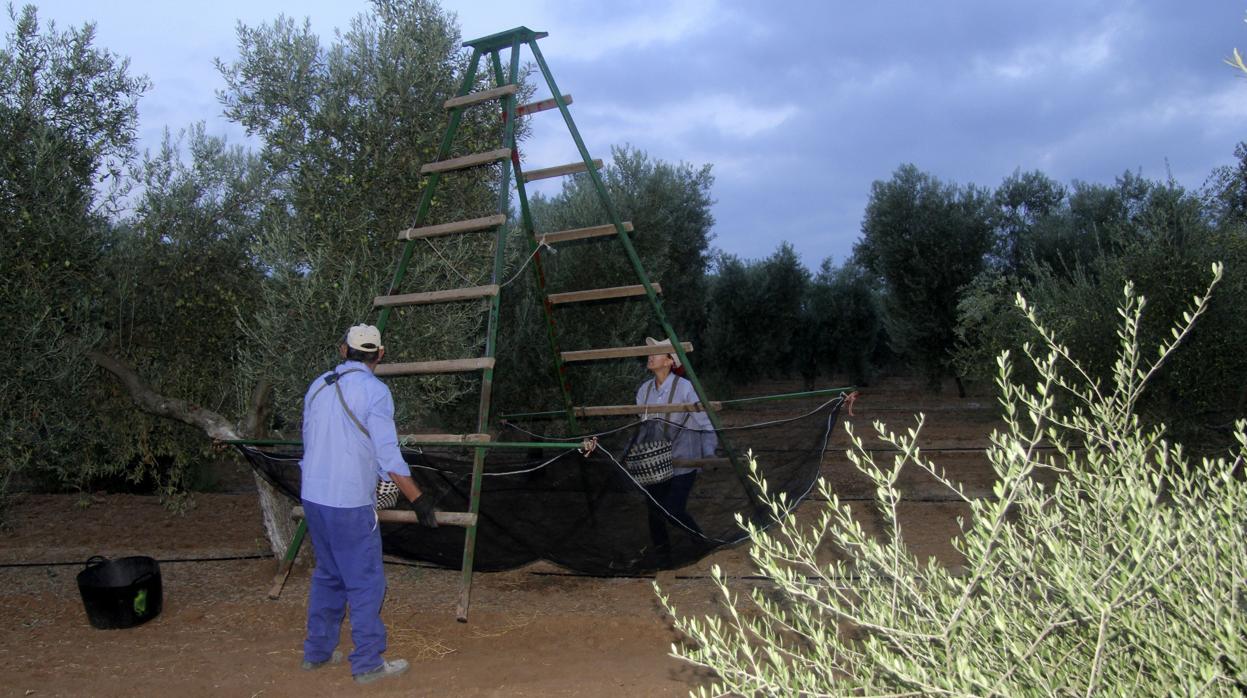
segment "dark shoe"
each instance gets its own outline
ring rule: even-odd
[[[403,659],[398,659],[391,661],[383,661],[383,664],[375,669],[352,676],[357,684],[367,684],[384,678],[401,675],[409,669],[409,663]]]
[[[334,650],[330,658],[317,662],[312,662],[305,659],[301,665],[301,669],[305,671],[310,671],[318,669],[327,665],[333,665],[340,664],[343,659],[343,655],[341,651]]]

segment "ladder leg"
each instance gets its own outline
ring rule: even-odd
[[[306,520],[301,518],[283,559],[279,564],[270,589],[268,593],[268,599],[277,600],[280,596],[295,560],[299,552],[307,530]]]
[[[481,485],[483,478],[483,468],[486,449],[478,447],[475,451],[473,467],[473,474],[470,493],[469,513],[478,516],[466,530],[462,568],[461,592],[457,610],[457,621],[467,623],[470,601],[474,560],[474,553],[479,517]]]
[[[528,45],[548,86],[587,168],[587,176],[592,183],[600,202],[617,231],[616,236],[644,289],[664,333],[673,345],[674,353],[685,367],[686,376],[702,404],[709,405],[710,401],[688,358],[676,333],[669,321],[639,256],[628,235],[621,218],[589,153],[555,82],[552,74],[535,40],[530,40]],[[708,408],[705,413],[715,431],[720,434],[720,443],[727,455],[746,494],[753,504],[756,514],[767,511],[765,500],[756,484],[751,480],[746,462],[738,451],[733,448],[724,436],[718,413]]]
[[[475,547],[478,523],[474,522],[466,531],[462,573],[462,589],[456,617],[461,622],[466,622],[468,617]],[[485,433],[489,426],[492,395],[493,371],[492,365],[483,371],[481,381],[481,393],[478,414],[478,432]],[[488,314],[484,357],[492,358],[496,355],[500,310],[501,292],[491,298]],[[520,44],[518,39],[511,44],[509,80],[504,73],[498,50],[493,50],[490,57],[495,73],[496,83],[500,85],[518,81]],[[474,457],[469,512],[478,516],[486,448],[476,448]],[[502,141],[504,146],[515,150],[515,111],[516,101],[514,95],[508,95],[503,100],[506,117]],[[495,255],[491,283],[500,284],[505,262],[506,229],[499,225],[494,246]],[[508,159],[502,162],[499,183],[498,212],[505,215],[509,208],[509,193],[512,162]]]

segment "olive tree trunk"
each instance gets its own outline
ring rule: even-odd
[[[221,415],[180,399],[162,396],[146,383],[125,363],[98,350],[90,350],[87,355],[94,363],[115,375],[140,409],[151,414],[176,420],[201,429],[210,438],[217,442],[263,437],[271,408],[271,385],[262,380],[253,391],[250,410],[244,419],[236,425]],[[283,558],[296,528],[290,512],[295,504],[258,474],[254,476],[266,535],[276,558]]]

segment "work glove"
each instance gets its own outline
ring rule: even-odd
[[[409,501],[409,508],[416,513],[420,524],[426,527],[437,529],[438,525],[435,514],[435,509],[432,497],[426,494],[421,494],[417,499]]]

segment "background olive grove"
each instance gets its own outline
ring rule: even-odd
[[[222,456],[192,427],[139,413],[116,380],[86,357],[99,350],[128,364],[155,390],[239,419],[257,382],[270,380],[275,394],[271,434],[297,437],[303,389],[309,376],[330,364],[338,332],[351,323],[373,319],[370,300],[389,284],[399,249],[393,235],[410,224],[421,186],[418,168],[433,157],[446,120],[441,104],[456,89],[466,62],[457,26],[434,1],[377,1],[327,46],[305,25],[285,17],[238,31],[238,61],[218,65],[227,86],[218,96],[225,114],[246,129],[257,145],[247,149],[206,135],[200,125],[173,125],[159,152],[136,152],[137,105],[149,85],[83,27],[55,31],[41,25],[35,8],[14,9],[0,59],[0,210],[7,244],[0,251],[0,388],[0,495],[16,487],[78,490],[125,485],[177,499],[196,485],[203,464]],[[994,187],[945,180],[906,163],[872,187],[854,254],[809,268],[784,241],[765,259],[744,259],[714,246],[712,165],[675,163],[618,142],[603,176],[624,217],[636,226],[635,242],[678,332],[697,346],[694,361],[716,395],[736,394],[758,379],[791,377],[811,386],[868,384],[883,373],[912,373],[934,389],[968,388],[987,379],[996,352],[1035,338],[1012,301],[1019,290],[1043,310],[1041,319],[1104,376],[1112,369],[1113,348],[1100,341],[1126,279],[1133,279],[1161,320],[1176,316],[1212,261],[1225,260],[1225,278],[1188,343],[1157,377],[1143,411],[1190,435],[1215,433],[1243,412],[1247,374],[1247,243],[1247,144],[1197,192],[1125,172],[1113,182],[1057,182],[1041,172],[1012,172]],[[557,407],[543,322],[524,245],[515,237],[510,252],[498,380],[500,409]],[[392,320],[387,339],[397,360],[453,358],[479,354],[483,314],[473,307],[407,311]],[[643,304],[610,302],[557,312],[563,350],[632,343],[659,331]],[[394,383],[403,424],[436,427],[472,410],[476,379],[456,375]],[[574,243],[542,256],[551,289],[572,290],[628,281],[625,258],[593,243]],[[478,283],[489,272],[470,241],[442,240],[416,256],[413,291]],[[573,177],[554,195],[533,197],[532,209],[539,231],[603,223],[587,179]],[[643,372],[638,361],[574,369],[573,383],[586,402],[619,402]],[[487,172],[441,187],[431,223],[484,214],[496,199]],[[482,112],[464,123],[463,152],[493,146],[500,125]],[[1155,345],[1166,328],[1144,324],[1140,339]]]

